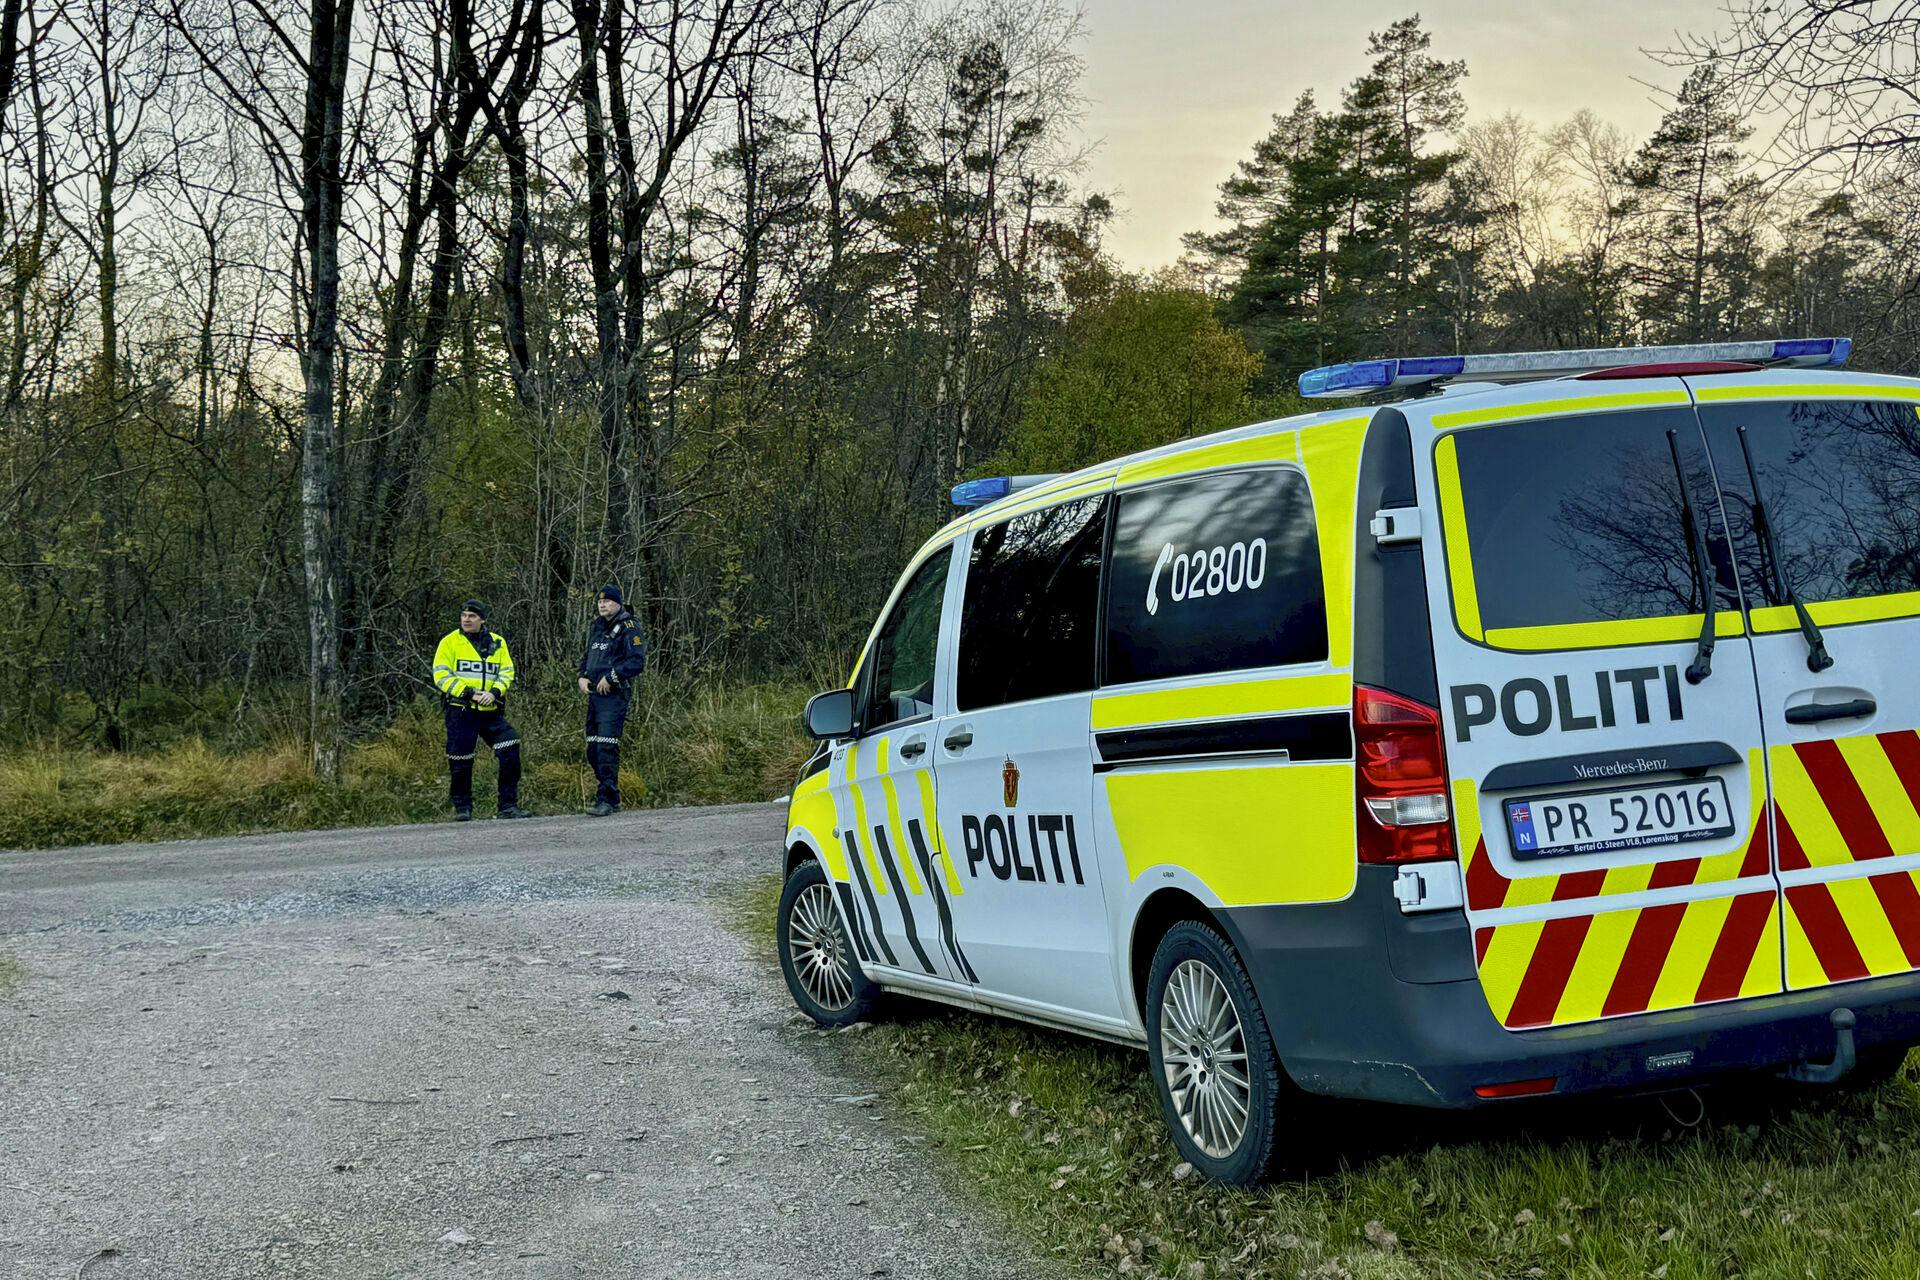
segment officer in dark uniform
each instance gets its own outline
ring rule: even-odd
[[[625,608],[620,589],[611,583],[601,589],[579,673],[579,689],[587,695],[586,758],[598,781],[596,800],[587,812],[596,817],[616,813],[621,805],[618,778],[621,736],[629,709],[631,686],[645,667],[646,648],[637,618]]]
[[[506,820],[532,816],[516,804],[522,760],[519,733],[504,717],[504,702],[517,674],[505,638],[487,629],[485,604],[471,599],[464,603],[458,628],[442,639],[434,655],[434,683],[443,695],[451,800],[458,822],[472,819],[472,779],[477,740],[484,740],[492,747],[498,767],[498,817]]]

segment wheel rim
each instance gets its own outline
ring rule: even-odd
[[[853,1001],[853,978],[846,939],[826,885],[813,883],[797,896],[789,916],[789,953],[800,984],[812,1000],[831,1013],[848,1007]]]
[[[1246,1131],[1252,1095],[1243,1025],[1224,982],[1212,968],[1197,960],[1181,961],[1164,986],[1160,1007],[1160,1047],[1164,1075],[1181,1125],[1198,1148],[1210,1158],[1225,1159],[1239,1147]]]

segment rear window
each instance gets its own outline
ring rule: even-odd
[[[1753,489],[1740,448],[1739,428],[1743,427],[1787,581],[1807,604],[1920,592],[1920,410],[1906,402],[1821,400],[1794,402],[1740,402],[1702,405],[1701,416],[1716,458],[1749,599],[1758,605],[1786,605],[1779,583],[1768,571],[1754,525]]]
[[[1474,638],[1500,642],[1499,631],[1697,615],[1703,608],[1685,528],[1680,486],[1668,433],[1673,432],[1698,516],[1706,522],[1708,553],[1721,609],[1738,609],[1730,558],[1714,500],[1713,479],[1690,406],[1561,417],[1466,430],[1441,439],[1438,456],[1447,521],[1448,549],[1462,629]],[[1470,561],[1470,580],[1462,583],[1462,550]]]
[[[961,712],[1010,703],[1091,690],[1094,684],[1101,551],[1105,530],[1106,498],[1093,497],[1031,512],[974,533],[960,626],[956,702]]]
[[[1173,481],[1121,494],[1117,508],[1107,610],[1108,634],[1103,682],[1109,684],[1321,661],[1328,655],[1326,607],[1312,501],[1304,477],[1290,469],[1266,468]]]

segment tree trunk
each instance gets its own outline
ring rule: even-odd
[[[603,34],[603,19],[599,0],[574,0],[573,11],[580,45],[579,94],[586,122],[585,150],[588,197],[588,246],[595,298],[596,335],[599,348],[599,420],[601,449],[607,470],[607,504],[603,530],[608,549],[616,565],[631,561],[630,496],[624,472],[622,417],[625,384],[619,300],[612,260],[612,229],[607,167],[607,133],[600,92],[600,52]]]
[[[340,273],[338,243],[344,182],[342,173],[343,119],[354,0],[310,0],[311,23],[301,153],[302,216],[310,287],[302,368],[305,389],[301,473],[302,543],[309,645],[309,723],[313,770],[323,781],[338,782],[342,772],[340,625],[336,555],[335,371]]]

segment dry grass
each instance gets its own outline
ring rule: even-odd
[[[193,737],[156,752],[119,755],[42,746],[17,749],[0,756],[0,848],[34,848],[235,833],[435,820],[448,816],[443,728],[438,708],[423,701],[378,734],[350,748],[342,784],[324,785],[311,776],[303,745],[289,740],[250,750],[222,752]],[[809,689],[796,685],[678,685],[655,681],[643,685],[628,723],[622,765],[623,802],[637,807],[767,800],[788,790],[809,747],[797,719]],[[570,689],[525,695],[509,711],[525,745],[522,803],[538,812],[573,812],[591,797],[591,778],[584,767],[580,699]],[[482,814],[490,809],[494,768],[482,748],[474,788]]]

